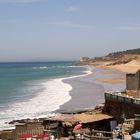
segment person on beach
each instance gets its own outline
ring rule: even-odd
[[[74,128],[73,127],[73,132],[82,128],[82,123],[77,122]]]
[[[63,128],[62,122],[59,121],[58,123],[57,134],[58,132],[58,137],[60,140],[62,133],[62,128],[63,130],[62,126]]]
[[[82,129],[82,123],[80,122],[81,123],[77,122],[73,129],[73,131],[72,131],[76,140],[80,140],[81,138],[81,134],[79,133],[80,131],[78,130]]]

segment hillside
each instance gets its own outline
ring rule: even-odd
[[[136,49],[134,49],[123,51],[118,52],[114,52],[102,57],[97,57],[93,58],[83,57],[80,61],[81,64],[87,64],[97,66],[97,65],[102,66],[106,66],[120,70],[126,72],[134,72],[138,70],[139,68],[140,70],[140,48]]]
[[[123,55],[130,55],[128,54],[135,55],[140,55],[140,48],[136,49],[133,49],[124,51],[116,52],[111,53],[107,55],[107,57],[116,58],[117,58]]]

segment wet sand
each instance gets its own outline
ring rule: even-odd
[[[68,111],[72,111],[88,109],[93,108],[98,104],[100,103],[104,103],[104,93],[107,89],[107,91],[118,90],[116,91],[125,89],[125,83],[119,82],[112,84],[113,83],[103,82],[96,79],[101,78],[110,78],[125,77],[125,74],[116,70],[114,70],[109,68],[99,67],[93,68],[95,67],[90,67],[91,71],[92,69],[92,74],[85,76],[69,79],[64,80],[63,82],[70,84],[72,86],[72,90],[70,92],[71,100],[64,104],[60,106],[59,112]]]

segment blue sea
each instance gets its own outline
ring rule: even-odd
[[[83,75],[87,69],[85,66],[78,66],[73,62],[32,62],[24,63],[0,63],[0,129],[6,128],[10,128],[7,122],[17,119],[33,118],[44,117],[53,111],[59,109],[60,105],[64,104],[65,103],[71,99],[71,97],[69,93],[72,89],[71,85],[68,84],[63,82],[63,79],[67,79],[73,77],[71,76]]]

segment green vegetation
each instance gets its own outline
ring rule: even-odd
[[[123,56],[121,55],[133,54],[140,55],[140,48],[136,49],[133,49],[124,51],[114,52],[107,55],[107,57],[117,58]]]

